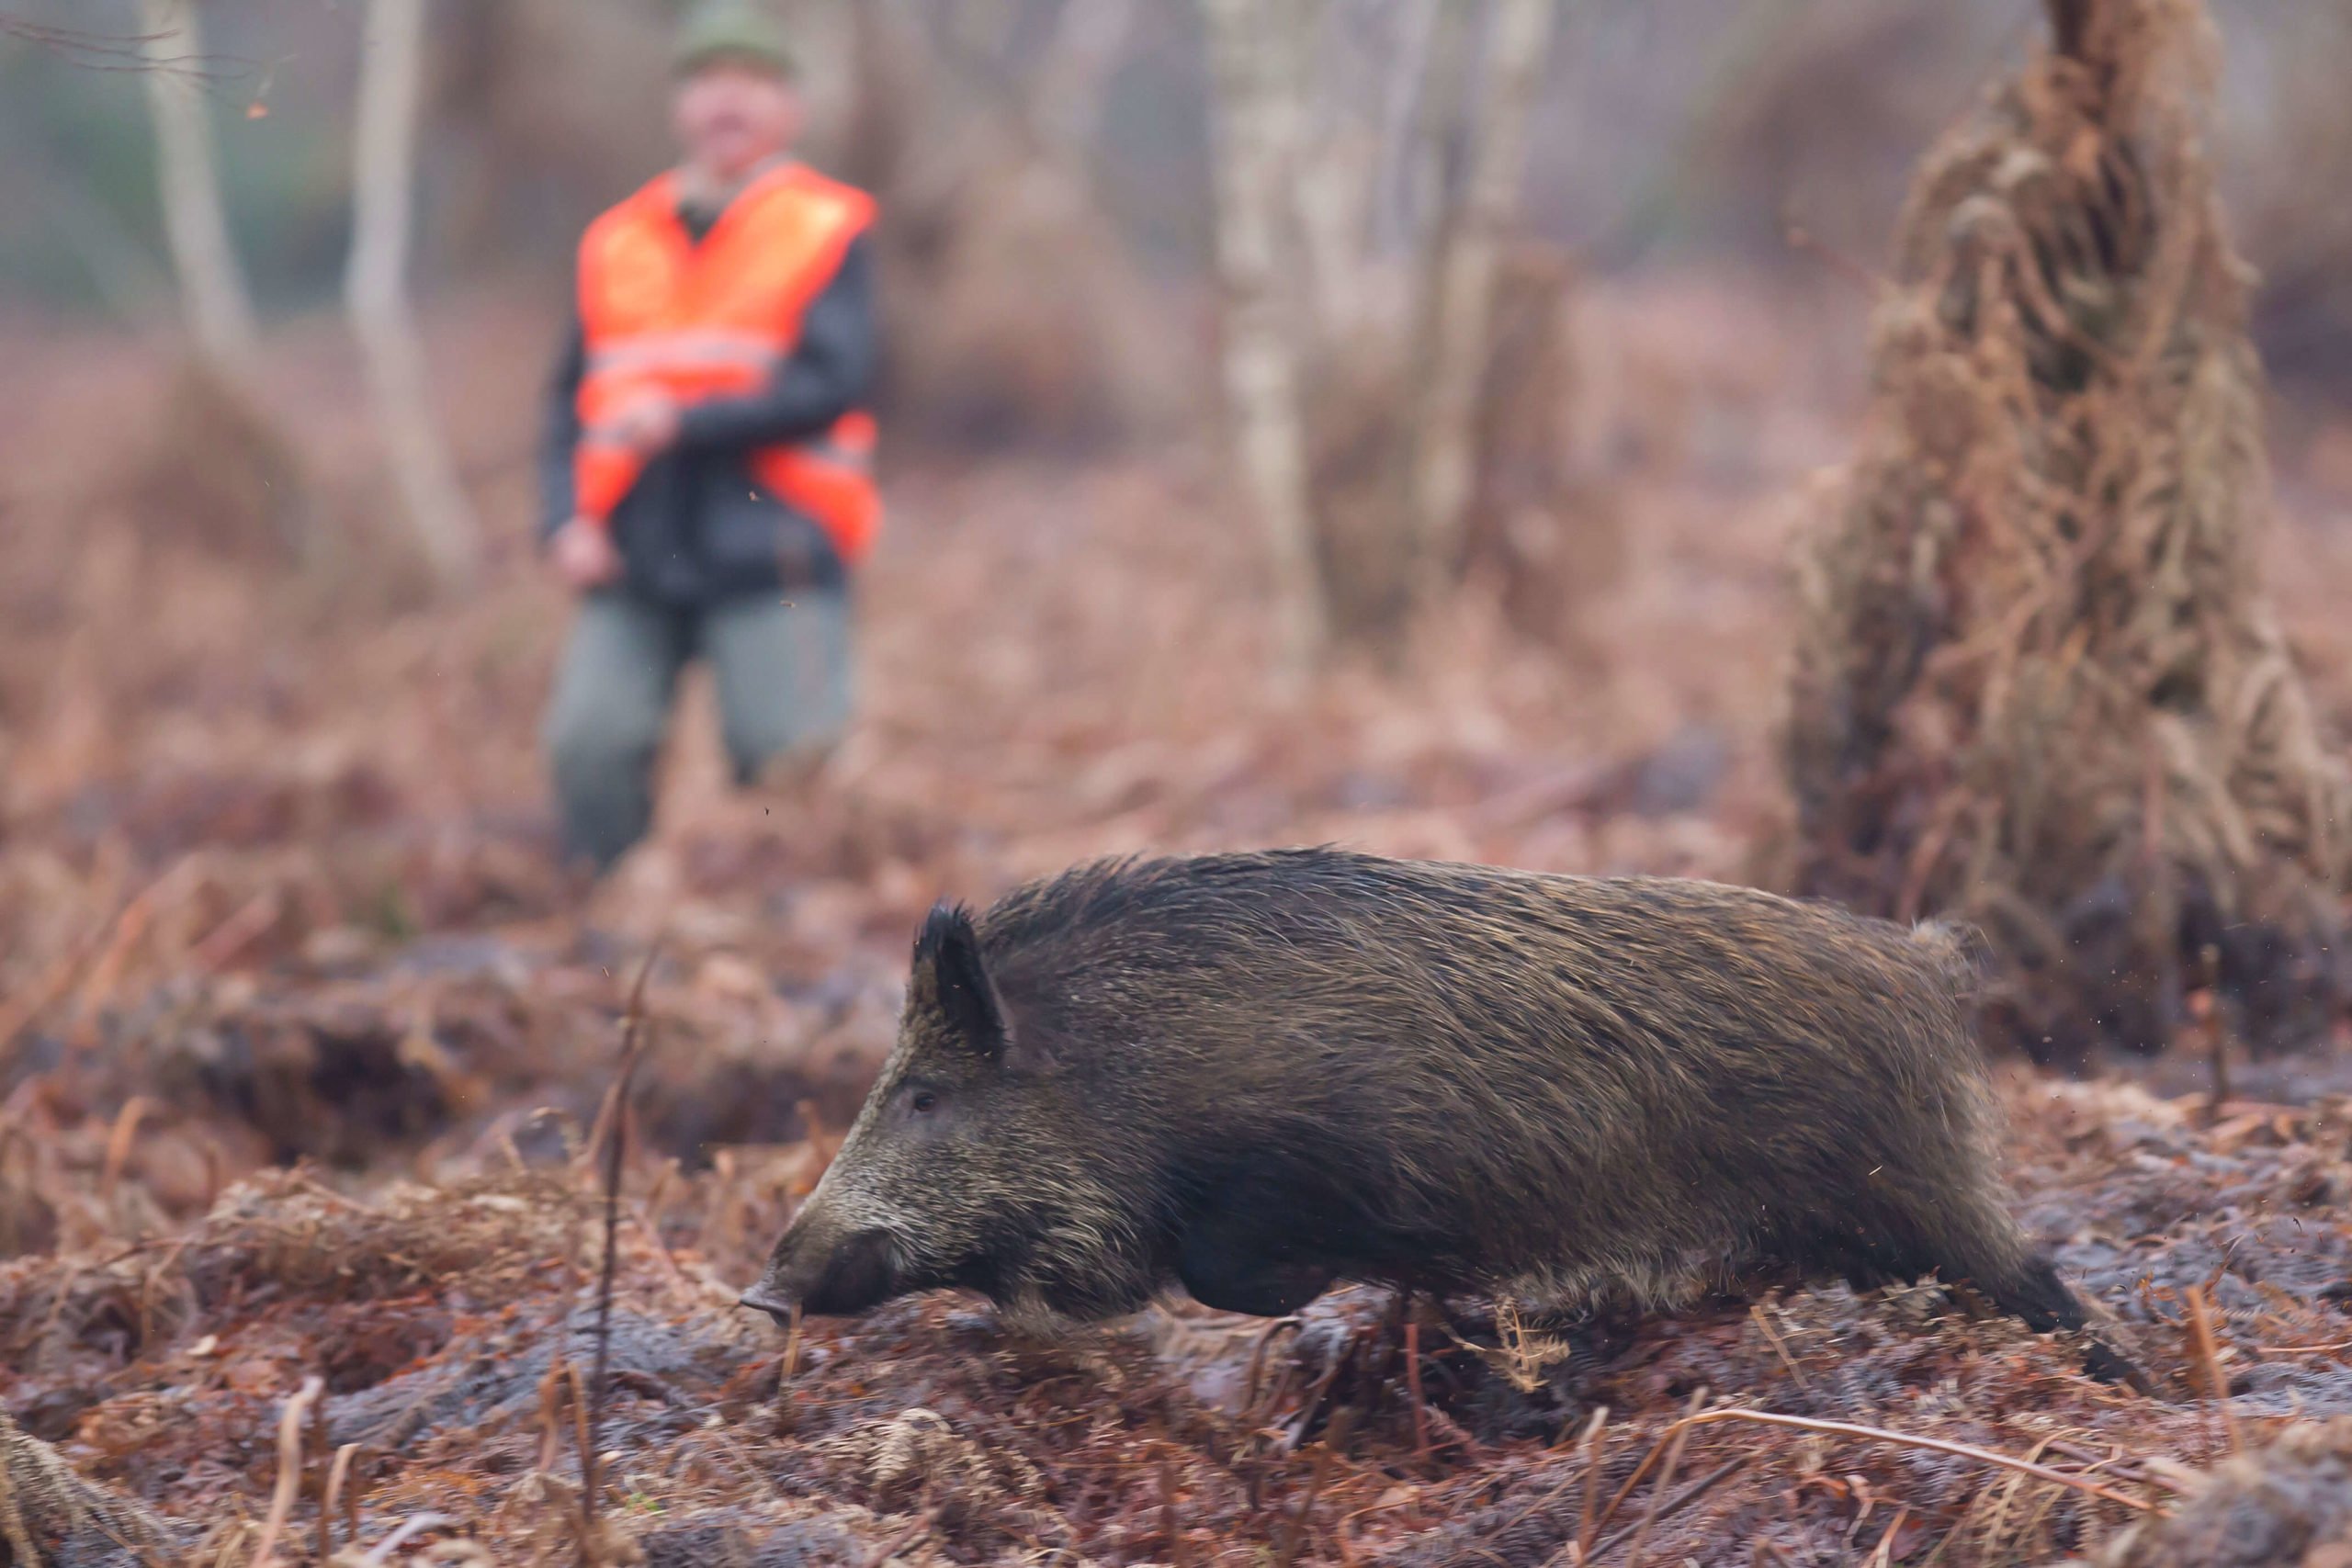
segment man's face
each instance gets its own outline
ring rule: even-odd
[[[680,82],[673,101],[673,130],[689,162],[720,178],[737,177],[791,145],[799,127],[798,100],[786,78],[754,64],[720,60],[703,65]]]

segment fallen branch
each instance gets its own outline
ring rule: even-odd
[[[1673,1425],[1615,1495],[1602,1519],[1611,1517],[1660,1454],[1664,1440],[1679,1428],[1732,1421],[1773,1426],[1926,1450],[2007,1469],[2055,1485],[2069,1488],[2142,1513],[2161,1513],[2156,1505],[2115,1492],[2088,1480],[2006,1454],[1972,1445],[1858,1424],[1818,1419],[1731,1407],[1686,1416]]]

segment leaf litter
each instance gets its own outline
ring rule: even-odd
[[[316,586],[125,515],[62,505],[70,440],[24,433],[0,630],[0,1297],[6,1561],[277,1562],[2186,1562],[2258,1519],[2278,1561],[2319,1563],[2343,1533],[2340,1416],[2352,1416],[2352,1112],[2322,1063],[2239,1086],[2222,1105],[2160,1062],[2136,1081],[2005,1077],[2021,1211],[2164,1388],[2153,1402],[2083,1379],[2079,1353],[1928,1288],[1787,1291],[1665,1319],[1514,1326],[1471,1303],[1410,1318],[1416,1357],[1384,1292],[1340,1291],[1284,1325],[1219,1317],[1182,1303],[1056,1344],[1015,1339],[971,1300],[933,1296],[786,1335],[733,1303],[833,1149],[891,1035],[908,934],[936,896],[981,897],[1090,853],[1321,840],[1557,869],[1738,875],[1780,817],[1771,728],[1788,643],[1777,510],[1656,476],[1623,499],[1648,585],[1589,611],[1605,662],[1574,680],[1473,602],[1403,677],[1345,665],[1294,703],[1266,694],[1250,536],[1220,518],[1204,457],[903,473],[865,608],[868,711],[827,778],[775,794],[729,795],[691,691],[656,838],[605,887],[582,889],[554,868],[529,745],[560,603],[519,565],[464,604],[424,606],[368,584]],[[591,1150],[634,975],[659,936],[615,1246],[606,1418],[588,1421],[605,1215]],[[530,351],[494,313],[475,325],[483,400],[526,407]],[[57,407],[100,406],[141,370],[95,355],[59,373]],[[2347,585],[2319,552],[2282,601],[2321,626]],[[1804,328],[1749,309],[1742,354],[1776,363]],[[2336,671],[2315,673],[2313,701],[2339,728],[2352,696]],[[578,1490],[585,1444],[598,1450],[594,1520]],[[1672,314],[1668,288],[1614,308]]]

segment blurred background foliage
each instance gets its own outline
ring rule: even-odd
[[[1028,288],[1028,308],[1070,333],[1102,333],[1101,312],[1161,366],[1136,377],[1113,406],[1042,421],[962,408],[968,433],[994,439],[1137,433],[1203,375],[1197,290],[1209,253],[1208,106],[1200,20],[1190,2],[1116,6],[1111,25],[1083,19],[1090,0],[880,0],[862,24],[846,0],[793,0],[786,8],[808,58],[814,158],[888,187],[903,257],[934,288],[955,268],[1022,265],[1024,242],[983,231],[1050,226],[1057,265],[1117,275],[1096,288]],[[1826,250],[1877,268],[1912,164],[1929,139],[2033,39],[2040,7],[2030,0],[1932,7],[1900,0],[1655,0],[1565,9],[1536,106],[1521,220],[1531,238],[1569,245],[1602,271],[1733,254],[1759,267],[1817,270],[1816,257],[1786,243],[1792,224]],[[421,174],[420,291],[427,297],[490,274],[560,279],[581,223],[662,158],[662,0],[443,0],[432,8],[432,66]],[[2257,339],[2276,375],[2352,397],[2352,214],[2313,195],[2352,178],[2352,115],[2336,73],[2352,35],[2344,6],[2218,0],[2212,8],[2228,45],[2215,148],[2243,248],[2266,276]],[[43,218],[0,228],[0,301],[16,310],[120,318],[155,304],[164,275],[141,85],[118,60],[71,57],[21,36],[0,39],[0,204]],[[259,300],[273,316],[315,308],[334,293],[349,222],[348,122],[361,9],[323,0],[205,0],[207,83],[232,220]],[[1414,6],[1329,1],[1335,44],[1356,49],[1372,83]],[[131,0],[11,0],[9,17],[96,35],[137,32]],[[1069,164],[1086,211],[1045,216],[1019,176],[1035,161]]]

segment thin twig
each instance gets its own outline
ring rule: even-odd
[[[1668,1489],[1671,1485],[1688,1434],[1688,1426],[1679,1422],[1670,1438],[1658,1480],[1653,1488],[1650,1501],[1629,1547],[1629,1568],[1638,1568],[1649,1533],[1656,1521]],[[1703,1409],[1708,1391],[1702,1387],[1694,1393],[1688,1407],[1689,1414],[1694,1416]]]
[[[803,1314],[801,1304],[796,1301],[789,1311],[786,1346],[779,1365],[778,1382],[779,1393],[785,1391],[797,1373],[802,1343]]]
[[[1334,1454],[1334,1444],[1343,1438],[1348,1423],[1348,1412],[1344,1410],[1335,1415],[1327,1427],[1300,1503],[1276,1547],[1274,1555],[1275,1568],[1286,1568],[1295,1561],[1305,1544],[1312,1509],[1327,1478]]]
[[[125,921],[152,903],[158,890],[191,863],[184,858],[142,889],[109,918],[85,933],[31,987],[10,998],[6,1007],[0,1009],[0,1052],[5,1052],[25,1028],[82,982],[92,967],[111,953],[110,933],[119,942]]]
[[[1419,1364],[1419,1337],[1418,1318],[1409,1314],[1405,1326],[1405,1348],[1408,1388],[1411,1401],[1417,1461],[1426,1472],[1430,1464],[1428,1414]]]
[[[1599,1522],[1596,1515],[1603,1440],[1611,1408],[1603,1404],[1597,1408],[1584,1439],[1586,1453],[1585,1491],[1578,1534],[1577,1540],[1579,1563],[1589,1557]]]
[[[590,1403],[576,1364],[567,1360],[562,1365],[562,1378],[569,1384],[575,1445],[580,1454],[583,1474],[589,1473],[594,1464],[598,1443],[596,1433],[593,1430]],[[577,1509],[582,1552],[589,1551],[594,1517],[583,1501]]]
[[[1273,1318],[1256,1337],[1249,1365],[1246,1385],[1244,1410],[1254,1414],[1259,1406],[1263,1366],[1270,1344],[1276,1334],[1286,1327],[1295,1330],[1300,1326],[1300,1320],[1295,1314]]]
[[[1802,1390],[1810,1388],[1806,1379],[1781,1336],[1771,1322],[1765,1303],[1759,1302],[1751,1305],[1751,1315],[1791,1374],[1797,1387]]]
[[[2228,1066],[2229,1027],[2221,983],[2219,948],[2210,942],[2199,949],[2199,959],[2209,1006],[2206,1022],[2211,1089],[2204,1119],[2208,1128],[2220,1124],[2231,1097]]]
[[[271,1503],[251,1568],[272,1568],[276,1546],[300,1489],[303,1447],[303,1421],[311,1406],[323,1393],[323,1381],[316,1375],[307,1377],[283,1407],[278,1427],[278,1470]]]
[[[628,1095],[646,1037],[644,998],[650,972],[661,952],[661,941],[657,939],[646,954],[631,991],[625,1018],[619,1066],[609,1102],[611,1112],[605,1148],[604,1191],[604,1247],[595,1307],[594,1371],[589,1393],[587,1427],[581,1458],[582,1532],[581,1547],[582,1563],[593,1562],[597,1496],[597,1451],[602,1440],[610,1387],[609,1368],[610,1321],[616,1270],[616,1242],[626,1153]]]
[[[1893,1521],[1883,1535],[1871,1558],[1871,1568],[1892,1568],[1896,1538],[1910,1516],[1910,1506],[1907,1503],[1899,1506]]]
[[[1671,1517],[1694,1502],[1750,1462],[1748,1456],[1737,1456],[1689,1483],[1657,1509],[1657,1518],[1663,1519]],[[1600,1541],[1583,1561],[1595,1563],[1604,1558],[1634,1532],[1638,1526],[1628,1524]],[[1564,1561],[1565,1554],[1554,1561]]]

